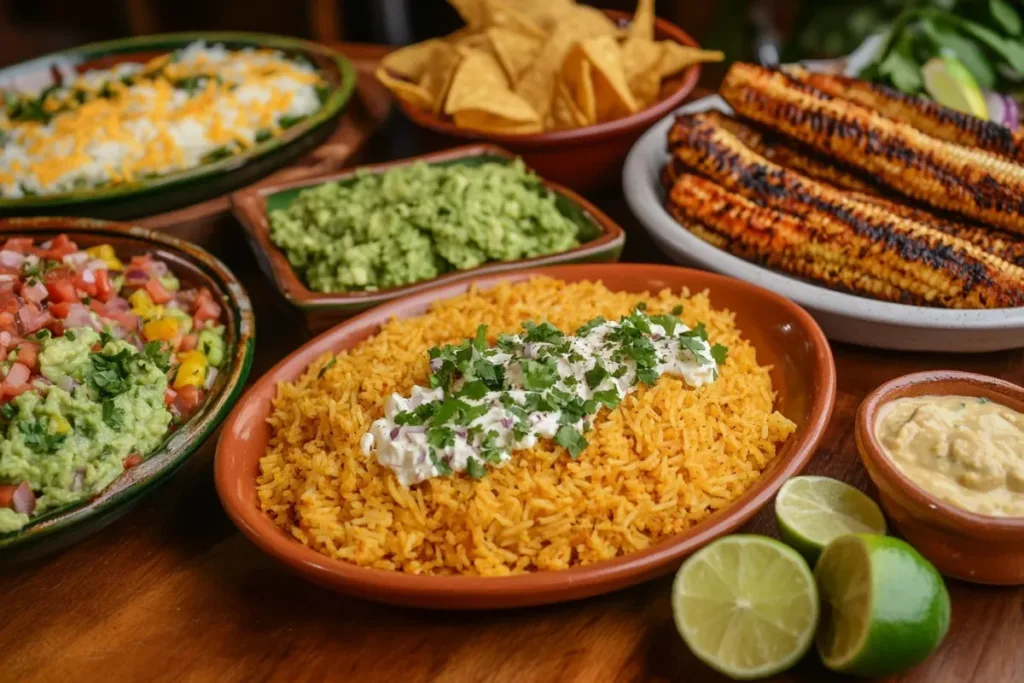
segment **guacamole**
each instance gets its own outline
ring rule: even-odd
[[[165,405],[168,378],[158,361],[124,341],[101,335],[91,328],[78,328],[42,342],[39,354],[40,374],[53,384],[40,391],[26,391],[3,405],[0,426],[4,438],[0,442],[0,481],[27,481],[33,490],[43,492],[36,500],[34,515],[90,497],[102,490],[125,470],[125,459],[134,454],[148,454],[162,442],[172,417]],[[18,530],[29,521],[29,515],[10,508],[0,508],[0,533]]]
[[[288,207],[269,212],[271,242],[281,249],[309,288],[323,292],[381,289],[429,279],[447,272],[474,268],[490,261],[511,261],[566,251],[579,245],[579,226],[558,210],[556,199],[519,160],[508,164],[498,163],[435,165],[418,163],[377,174],[358,174],[354,179],[303,189]]]

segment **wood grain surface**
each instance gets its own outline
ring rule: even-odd
[[[691,656],[672,627],[668,578],[602,597],[564,605],[501,612],[445,613],[387,607],[330,593],[289,574],[241,537],[224,516],[214,490],[211,472],[214,438],[163,488],[144,498],[136,510],[98,535],[58,555],[24,565],[0,567],[0,681],[215,681],[219,683],[264,681],[427,682],[588,682],[679,681],[698,683],[724,680]],[[924,664],[889,681],[904,683],[1000,683],[1024,680],[1024,588],[989,588],[948,580],[953,602],[952,626],[940,650]],[[824,443],[806,473],[834,476],[871,491],[852,437],[854,412],[864,395],[881,383],[906,372],[952,367],[994,375],[1019,383],[1024,382],[1024,351],[968,356],[895,353],[834,345],[839,385],[834,416]],[[299,318],[276,293],[256,266],[237,226],[221,220],[213,247],[249,288],[257,313],[257,356],[253,379],[307,339]],[[664,262],[664,258],[629,213],[618,188],[590,196],[628,231],[625,261]],[[375,162],[425,151],[419,132],[395,113],[369,143],[365,156]],[[796,683],[849,680],[829,674],[811,653],[799,666],[774,680]],[[750,532],[777,535],[770,509],[766,509],[747,527]]]

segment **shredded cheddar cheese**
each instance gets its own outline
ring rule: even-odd
[[[18,93],[0,112],[0,198],[60,194],[83,189],[124,184],[190,169],[243,151],[282,132],[290,124],[315,112],[321,105],[318,88],[324,83],[312,66],[290,59],[277,50],[231,49],[197,42],[173,53],[157,57],[146,63],[124,63],[109,69],[88,71],[74,80],[40,93]]]

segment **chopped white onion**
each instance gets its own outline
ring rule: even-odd
[[[16,268],[21,266],[26,259],[26,257],[20,253],[8,250],[0,250],[0,265],[7,267],[11,267]]]

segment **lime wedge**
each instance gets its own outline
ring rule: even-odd
[[[950,619],[950,599],[942,579],[936,569],[913,548],[902,540],[873,534],[855,534],[841,537],[829,544],[819,559],[815,573],[822,599],[823,613],[816,640],[819,653],[826,666],[835,671],[870,677],[885,677],[912,667],[924,660],[936,649],[946,633]]]
[[[963,64],[954,57],[946,55],[930,58],[921,68],[925,89],[932,98],[942,105],[974,116],[984,120],[989,118],[988,108],[983,94],[972,74]]]
[[[886,523],[881,510],[868,496],[855,488],[835,479],[819,476],[792,477],[781,488],[775,502],[775,512],[782,540],[797,550],[813,567],[824,548],[835,538],[852,533],[869,533],[886,534]]]
[[[683,639],[696,656],[718,671],[734,679],[751,679],[770,675],[787,669],[804,655],[812,643],[819,616],[819,601],[814,579],[804,560],[792,549],[770,538],[753,535],[735,535],[719,539],[692,555],[680,568],[673,585],[672,605],[676,626]]]

